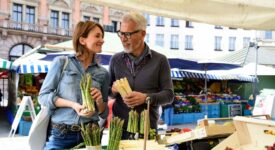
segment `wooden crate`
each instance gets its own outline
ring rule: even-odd
[[[272,146],[275,142],[275,121],[269,120],[265,120],[253,118],[241,117],[238,116],[233,118],[235,127],[236,127],[236,132],[217,145],[217,146],[212,149],[215,150],[224,150],[228,147],[233,149],[236,150],[247,150],[245,149],[254,150],[266,150],[265,146]]]
[[[161,142],[167,144],[165,145],[179,144],[185,142],[194,140],[198,139],[202,139],[214,137],[226,137],[235,132],[235,128],[233,125],[229,126],[218,125],[218,124],[213,125],[209,125],[207,121],[208,120],[203,120],[207,122],[206,123],[202,125],[201,126],[201,127],[195,129],[189,132],[179,134],[171,136],[172,137],[165,137],[165,138],[161,140]]]
[[[144,140],[121,140],[119,146],[120,150],[143,150]],[[148,140],[146,146],[147,144],[147,150],[163,150],[165,149],[165,145],[158,144],[158,142],[153,140]]]

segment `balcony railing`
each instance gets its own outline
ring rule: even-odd
[[[62,35],[68,36],[72,36],[72,31],[71,29],[55,28],[49,26],[45,26],[33,24],[23,22],[19,22],[7,20],[0,20],[0,27],[10,29],[26,31],[33,32],[49,34]]]

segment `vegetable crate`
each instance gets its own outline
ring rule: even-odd
[[[235,132],[235,128],[234,125],[222,125],[216,124],[208,125],[208,121],[209,120],[205,119],[206,123],[202,126],[195,129],[189,132],[182,133],[168,137],[164,137],[166,138],[162,140],[164,144],[170,145],[177,144],[194,140],[201,139],[205,139],[213,137],[226,137]]]
[[[121,140],[119,146],[120,150],[143,150],[143,148],[144,140]],[[159,144],[157,141],[153,140],[148,140],[147,143],[146,148],[149,150],[163,150],[165,149],[165,145],[163,144]]]
[[[275,142],[275,121],[252,118],[242,117],[238,116],[233,118],[233,121],[236,128],[236,132],[235,132],[215,147],[214,148],[213,150],[222,150],[230,148],[236,150],[264,150],[268,148],[266,147],[272,147]]]
[[[21,135],[28,136],[30,128],[31,128],[32,122],[21,120],[19,124],[18,134],[19,133]]]

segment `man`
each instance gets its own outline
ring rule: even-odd
[[[146,103],[150,98],[150,123],[152,129],[157,129],[157,123],[159,116],[158,111],[160,106],[171,103],[173,100],[174,95],[172,82],[170,74],[170,67],[167,58],[163,55],[155,51],[150,49],[144,41],[146,34],[146,27],[147,23],[145,18],[137,13],[133,12],[123,16],[120,29],[117,33],[120,38],[124,48],[124,52],[119,52],[113,56],[110,62],[109,69],[111,81],[112,93],[113,97],[116,99],[113,105],[113,115],[121,118],[125,120],[124,125],[124,129],[122,139],[127,139],[128,133],[126,132],[128,121],[128,114],[131,108],[138,111],[139,113],[145,109],[147,105]],[[113,82],[126,76],[133,92],[122,98],[115,87],[113,86]]]

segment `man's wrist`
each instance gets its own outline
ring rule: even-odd
[[[147,95],[145,101],[146,105],[147,104],[151,101],[151,97]]]

